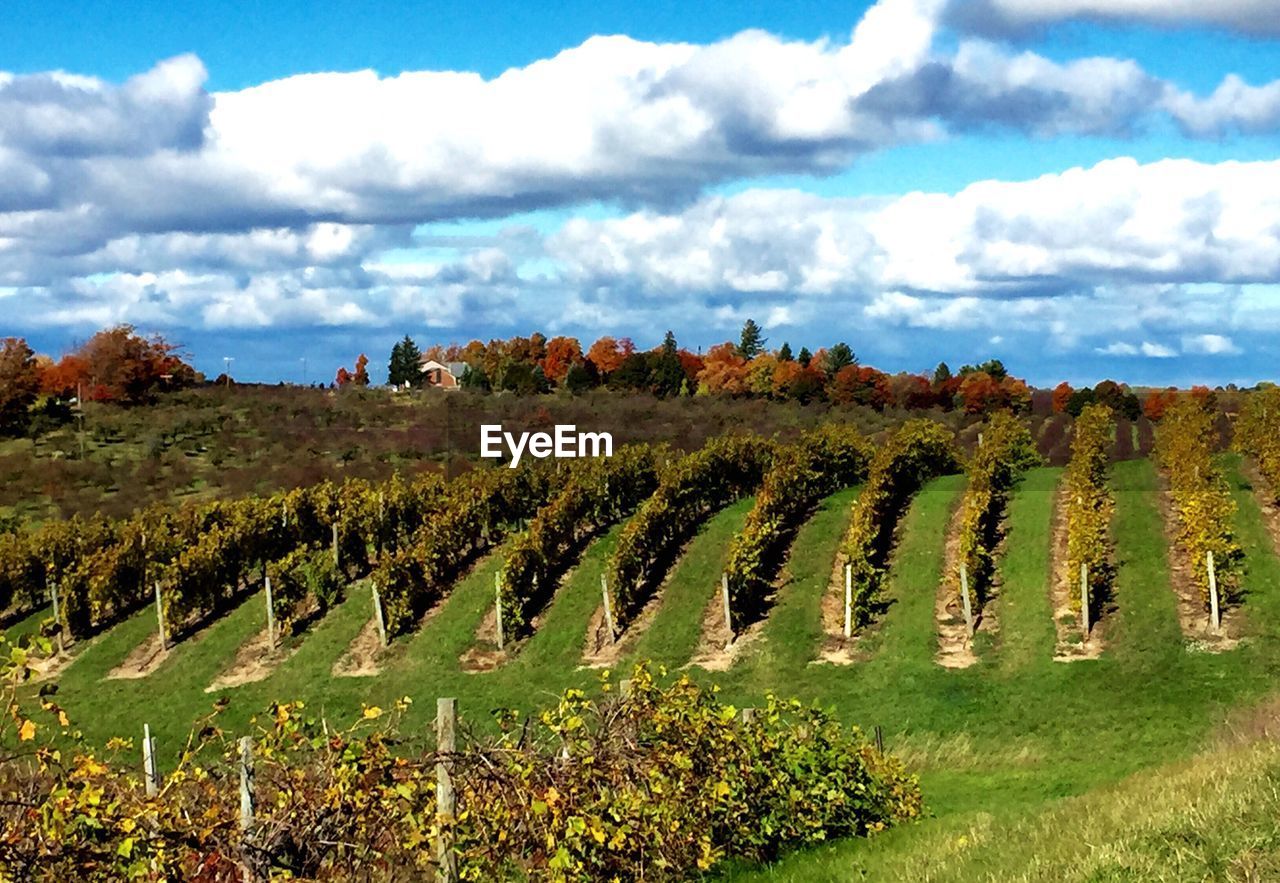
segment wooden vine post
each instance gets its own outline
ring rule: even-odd
[[[65,643],[64,632],[61,621],[59,600],[57,584],[56,580],[48,579],[48,584],[54,622],[57,629],[57,642],[59,654],[65,653]]]
[[[160,581],[154,582],[154,595],[158,626],[158,631],[161,650],[168,649],[168,638],[161,592]]]
[[[727,573],[722,573],[721,588],[723,607],[723,611],[726,628],[729,634],[728,644],[732,644],[735,637],[732,622],[730,596]]]
[[[264,573],[264,581],[266,601],[266,611],[268,638],[269,646],[273,648],[276,646],[276,630],[274,614],[274,606],[271,580],[269,574]]]
[[[975,631],[973,614],[970,597],[966,565],[961,561],[960,568],[961,597],[964,617],[968,634],[971,638]]]
[[[157,796],[159,789],[159,777],[156,762],[154,741],[150,733],[149,724],[144,724],[144,735],[142,748],[143,756],[143,770],[146,796],[151,797]]]
[[[333,559],[335,567],[340,567],[339,544],[339,533],[337,519],[336,517],[331,527],[332,539],[332,549]]]
[[[458,879],[456,856],[454,852],[453,827],[456,816],[456,795],[453,782],[453,755],[456,750],[456,698],[437,698],[437,821],[439,834],[436,846],[437,868],[437,880],[441,883],[455,883]]]
[[[615,642],[616,638],[615,626],[607,584],[607,577],[602,573],[600,579],[603,603],[604,616],[609,640],[611,644]]]
[[[504,635],[502,609],[501,577],[500,573],[495,572],[494,580],[495,590],[495,612],[497,649],[504,650]]]
[[[376,583],[371,583],[371,589],[372,601],[376,625],[381,646],[387,646],[388,642],[388,638],[382,602]]]
[[[255,813],[255,778],[253,756],[253,739],[246,735],[239,740],[239,750],[240,816],[240,827],[243,835],[248,838],[254,825]]]
[[[846,563],[844,570],[844,607],[843,634],[845,639],[850,639],[852,635],[852,585],[851,564]]]
[[[1216,634],[1220,629],[1221,623],[1220,606],[1216,578],[1216,574],[1213,551],[1209,550],[1206,554],[1207,575],[1208,574],[1212,629]]]
[[[1088,573],[1088,566],[1086,562],[1081,561],[1080,578],[1081,618],[1083,641],[1087,643],[1090,636],[1090,607]]]

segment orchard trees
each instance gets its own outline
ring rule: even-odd
[[[27,427],[28,411],[39,393],[41,384],[39,371],[34,353],[24,340],[16,338],[7,338],[0,342],[0,435],[21,433]]]

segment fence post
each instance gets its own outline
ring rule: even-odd
[[[60,654],[65,652],[64,630],[61,623],[59,599],[58,595],[57,582],[47,576],[48,583],[54,621],[57,628],[57,637],[58,651]]]
[[[244,736],[239,741],[240,817],[240,826],[243,834],[248,836],[254,823],[255,813],[255,799],[253,749],[253,742],[252,737]]]
[[[160,581],[154,582],[154,594],[158,626],[158,632],[162,651],[168,648],[168,641],[166,625],[162,601]]]
[[[339,533],[337,519],[335,515],[335,520],[331,527],[332,537],[332,551],[335,568],[340,566],[339,545]]]
[[[1217,588],[1216,575],[1213,552],[1209,550],[1206,554],[1206,559],[1210,593],[1211,615],[1212,627],[1215,633],[1219,631],[1221,623],[1219,597]]]
[[[751,707],[744,707],[741,711],[741,720],[744,725],[752,723],[755,717],[755,709]]]
[[[966,565],[962,561],[960,564],[960,571],[961,593],[963,612],[969,637],[972,637],[975,631],[973,614],[971,605]]]
[[[147,797],[155,797],[159,790],[159,780],[154,749],[154,742],[150,733],[149,724],[144,723],[143,760],[145,789]]]
[[[437,819],[440,834],[437,843],[437,880],[441,883],[454,883],[458,880],[456,860],[453,848],[453,827],[456,811],[456,796],[452,779],[453,755],[456,749],[456,698],[437,698]]]
[[[610,643],[613,643],[616,639],[616,634],[606,576],[602,573],[600,579],[604,610],[604,615]]]
[[[843,632],[845,639],[850,639],[852,634],[852,595],[851,564],[846,563],[844,570],[844,609]]]
[[[379,592],[376,583],[371,583],[372,595],[372,600],[374,611],[376,624],[381,645],[385,647],[388,643],[387,632],[385,621],[383,608]]]
[[[723,605],[723,609],[725,624],[730,636],[728,643],[732,644],[735,636],[732,624],[730,596],[727,573],[722,573],[721,590]]]
[[[501,573],[495,572],[494,582],[495,588],[495,609],[497,640],[497,648],[503,651],[505,638],[504,634],[502,613],[501,582]]]
[[[269,574],[265,574],[265,566],[264,569],[264,580],[266,599],[266,607],[268,638],[269,645],[273,648],[276,646],[276,635],[272,586]]]
[[[878,724],[874,726],[874,738],[878,753],[883,755],[884,751],[882,728]]]
[[[1088,567],[1086,562],[1082,561],[1080,575],[1081,609],[1083,640],[1086,644],[1090,636],[1090,607],[1088,573]]]

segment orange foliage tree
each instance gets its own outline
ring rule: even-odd
[[[587,357],[601,375],[607,375],[617,370],[627,358],[635,352],[634,343],[628,338],[615,339],[606,335],[597,340],[588,350]]]
[[[1058,414],[1065,412],[1069,401],[1074,391],[1070,384],[1064,381],[1056,386],[1053,391],[1051,401],[1053,413]]]
[[[562,336],[557,336],[548,341],[546,348],[546,354],[541,363],[544,374],[551,381],[558,384],[563,382],[569,370],[573,365],[582,363],[583,355],[579,342],[574,338]]]
[[[720,394],[739,395],[747,390],[747,361],[738,354],[738,349],[735,344],[727,342],[711,347],[704,360],[704,367],[698,376],[699,392],[707,394]]]

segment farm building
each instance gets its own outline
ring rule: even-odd
[[[424,376],[424,386],[429,387],[448,389],[458,388],[467,366],[465,362],[450,362],[444,363],[431,359],[424,358],[420,365],[420,370]]]

